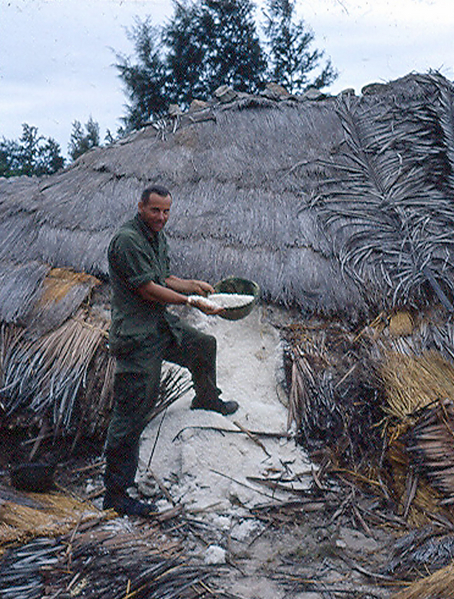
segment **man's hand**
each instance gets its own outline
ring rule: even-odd
[[[188,281],[190,288],[189,293],[191,294],[200,295],[205,297],[209,294],[215,293],[214,288],[208,283],[204,281],[194,280],[190,280]]]
[[[171,289],[180,293],[184,293],[190,295],[200,295],[206,297],[207,295],[215,292],[214,288],[208,283],[204,281],[195,280],[191,279],[181,279],[172,275],[166,279],[166,285]]]
[[[212,302],[208,299],[202,296],[198,297],[197,295],[191,295],[188,299],[188,304],[192,307],[197,308],[203,312],[208,315],[218,315],[224,312],[224,308],[218,306]]]

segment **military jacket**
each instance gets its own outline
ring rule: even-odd
[[[108,251],[109,274],[112,292],[111,303],[111,324],[109,334],[109,345],[111,353],[117,357],[117,370],[122,371],[146,370],[146,362],[154,348],[160,341],[163,330],[171,330],[178,342],[180,326],[179,318],[168,312],[164,305],[143,300],[137,292],[137,288],[150,281],[165,286],[165,280],[170,275],[167,239],[163,232],[151,232],[138,214],[133,219],[123,224],[111,240]]]

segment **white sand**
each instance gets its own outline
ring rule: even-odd
[[[278,333],[269,323],[264,321],[261,306],[256,306],[250,315],[239,321],[227,321],[215,316],[207,316],[195,310],[189,310],[189,316],[199,329],[216,336],[218,343],[218,384],[225,400],[233,399],[239,402],[240,408],[234,415],[225,417],[217,413],[189,409],[193,392],[179,400],[150,424],[143,436],[139,482],[143,491],[152,486],[146,467],[155,444],[151,468],[164,484],[175,501],[182,504],[190,511],[202,511],[218,518],[217,526],[222,527],[222,514],[227,514],[241,506],[248,508],[278,498],[290,498],[286,492],[276,494],[265,486],[249,480],[248,477],[278,478],[283,476],[295,479],[294,487],[306,487],[310,480],[310,465],[301,447],[291,438],[274,439],[259,437],[265,449],[261,448],[243,433],[222,433],[215,430],[201,430],[200,426],[239,431],[234,420],[250,431],[286,433],[287,409],[279,400],[277,372],[281,369],[282,355]],[[237,534],[247,535],[251,531],[238,530]]]

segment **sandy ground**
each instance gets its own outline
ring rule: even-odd
[[[234,415],[227,417],[212,412],[189,409],[193,393],[189,393],[171,406],[167,412],[155,419],[144,434],[141,449],[141,485],[147,484],[147,464],[167,487],[174,500],[192,510],[222,513],[238,506],[250,508],[259,503],[273,499],[273,494],[262,485],[251,483],[250,477],[278,478],[284,476],[295,479],[295,485],[302,486],[310,479],[311,466],[302,450],[293,439],[287,437],[287,409],[278,398],[279,380],[282,369],[282,349],[277,331],[263,316],[263,309],[257,306],[250,315],[239,321],[230,321],[192,311],[193,323],[201,330],[214,335],[218,342],[218,385],[223,391],[222,398],[238,400],[240,408]],[[240,432],[240,427],[256,432],[276,433],[277,438],[260,437],[256,444],[247,434]]]
[[[193,310],[188,316],[199,329],[216,336],[218,343],[218,383],[225,399],[235,399],[241,404],[238,412],[228,418],[215,413],[189,410],[192,392],[181,398],[151,424],[143,435],[139,487],[145,494],[153,494],[156,488],[150,469],[160,480],[176,505],[183,505],[191,532],[184,537],[189,558],[213,566],[216,585],[231,597],[246,599],[320,599],[326,595],[311,591],[311,584],[297,580],[315,580],[317,584],[341,585],[344,597],[347,588],[359,588],[364,581],[349,563],[350,557],[373,570],[385,561],[389,537],[380,531],[365,535],[340,518],[333,524],[323,505],[306,506],[304,510],[293,512],[277,526],[254,516],[253,508],[298,499],[297,490],[308,488],[312,481],[311,464],[303,449],[287,436],[287,409],[283,402],[284,395],[280,383],[282,379],[282,348],[278,331],[270,322],[265,307],[258,306],[246,319],[234,322],[207,316]],[[288,481],[287,486],[297,492],[276,492],[263,484],[263,479]],[[254,432],[277,433],[276,439],[260,436],[256,443],[237,426]],[[369,597],[388,597],[390,593],[382,589]],[[273,314],[273,321],[286,319],[283,311]],[[171,507],[171,503],[163,500],[157,503],[162,510]]]

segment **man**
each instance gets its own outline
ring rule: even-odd
[[[107,435],[104,509],[113,508],[120,514],[147,515],[151,507],[129,496],[126,489],[133,485],[138,464],[140,436],[148,422],[150,412],[158,397],[159,391],[162,361],[166,360],[189,368],[196,393],[190,408],[216,411],[224,415],[234,414],[238,407],[237,401],[222,401],[216,382],[216,339],[191,327],[166,309],[167,305],[190,305],[208,314],[219,314],[222,309],[211,309],[198,302],[194,295],[204,296],[215,291],[211,285],[203,281],[178,278],[170,274],[167,241],[162,230],[168,219],[172,203],[171,193],[160,185],[145,189],[138,204],[138,214],[122,226],[112,239],[108,251],[109,271],[112,290],[112,317],[109,338],[110,349],[117,362],[114,384],[115,404]]]

